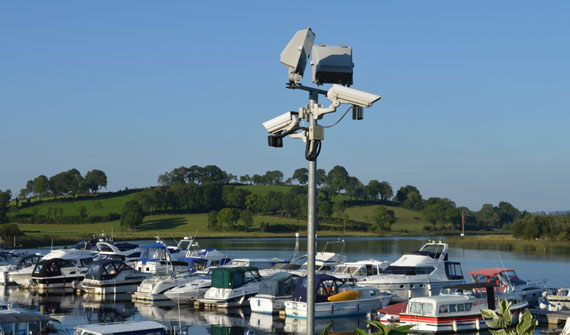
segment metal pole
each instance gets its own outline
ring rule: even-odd
[[[317,164],[316,159],[313,161],[309,161],[308,200],[308,213],[307,236],[308,239],[307,246],[307,327],[306,334],[313,335],[315,332],[314,322],[315,302],[314,298],[315,288],[315,283],[314,279],[315,275],[315,255],[316,211],[316,166]],[[318,92],[310,91],[309,106],[312,110],[318,104]],[[311,113],[310,115],[309,126],[313,128],[316,124],[316,120]]]

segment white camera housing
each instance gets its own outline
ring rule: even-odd
[[[363,107],[369,107],[375,102],[381,98],[381,96],[361,91],[351,88],[346,87],[339,85],[334,85],[327,91],[327,98],[333,102],[337,101],[340,103],[357,105]]]
[[[263,125],[266,129],[268,133],[277,134],[283,131],[289,131],[293,129],[298,126],[299,120],[298,116],[298,112],[291,111],[283,114],[274,118],[263,123]]]

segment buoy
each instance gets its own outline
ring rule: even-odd
[[[344,301],[356,299],[362,295],[362,291],[358,290],[350,290],[342,292],[328,297],[328,301]]]

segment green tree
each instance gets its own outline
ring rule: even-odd
[[[213,231],[217,231],[221,229],[221,228],[218,224],[218,212],[214,210],[208,212],[208,229]]]
[[[403,203],[408,199],[409,193],[416,192],[420,197],[421,200],[421,195],[418,189],[414,186],[410,185],[406,185],[406,186],[400,188],[396,194],[395,199],[393,200],[399,201],[397,202]]]
[[[342,190],[345,189],[349,181],[349,175],[347,171],[344,167],[337,165],[327,174],[326,181],[327,186],[331,187],[331,189],[338,193]]]
[[[9,209],[10,202],[12,195],[10,190],[2,191],[0,189],[0,223],[3,223],[8,222],[8,218],[7,214]]]
[[[495,207],[491,204],[484,204],[478,214],[478,220],[485,225],[487,229],[491,229],[496,227],[500,219],[500,214],[498,210],[499,209]]]
[[[349,197],[353,197],[357,199],[363,197],[364,191],[363,184],[356,177],[350,176],[348,179],[346,184],[344,188],[349,196]]]
[[[263,210],[264,206],[263,202],[263,198],[261,195],[254,193],[250,193],[246,198],[246,209],[247,209],[253,213],[261,213]]]
[[[232,186],[226,184],[223,188],[222,198],[224,203],[224,206],[233,208],[244,209],[246,208],[246,202],[247,196],[252,193],[245,189]]]
[[[86,219],[87,217],[87,209],[84,205],[80,206],[79,211],[79,217],[83,219]]]
[[[340,222],[340,219],[344,213],[346,209],[346,203],[343,199],[339,198],[337,198],[333,205],[333,212],[336,213],[336,214]]]
[[[329,222],[333,212],[332,207],[330,202],[326,201],[318,201],[317,206],[317,212],[319,216],[324,217]]]
[[[304,185],[308,182],[308,169],[306,168],[298,168],[300,169],[296,169],[293,174],[292,179],[297,180],[299,184]]]
[[[381,183],[377,180],[370,180],[367,186],[367,190],[372,199],[377,200],[381,192]]]
[[[452,215],[456,213],[449,211],[455,208],[455,203],[449,199],[445,198],[432,197],[428,199],[424,202],[424,207],[422,211],[426,219],[433,224],[440,222],[445,222],[449,221],[447,215],[448,214]]]
[[[102,203],[100,202],[102,201],[97,200],[94,204],[95,212],[96,210],[96,215],[98,216],[100,215],[100,211],[103,207]]]
[[[39,175],[41,176],[36,177],[33,182],[33,192],[36,196],[40,198],[44,198],[48,196],[49,195],[50,187],[49,179],[44,175]]]
[[[393,194],[393,190],[390,184],[386,181],[382,181],[380,184],[380,196],[382,201],[388,200],[388,199],[392,198]]]
[[[501,226],[508,223],[511,223],[517,220],[522,217],[521,212],[511,204],[507,202],[501,201],[498,206],[499,222]]]
[[[102,170],[94,169],[87,172],[84,179],[83,184],[84,182],[84,188],[92,193],[96,193],[99,189],[107,187],[107,176]]]
[[[386,208],[385,206],[377,206],[373,218],[375,225],[375,231],[379,232],[382,231],[388,231],[391,229],[391,225],[396,222],[396,219],[394,211]]]
[[[224,208],[219,211],[219,212],[217,216],[217,220],[221,226],[227,226],[230,231],[231,231],[235,230],[237,221],[239,220],[240,216],[240,211],[236,209],[232,208]]]
[[[423,201],[421,196],[418,192],[412,191],[407,194],[406,200],[402,203],[402,207],[414,210],[421,210],[423,207]]]
[[[145,215],[144,214],[142,206],[135,200],[128,200],[123,206],[121,213],[120,225],[129,229],[134,230],[142,224]]]
[[[243,222],[245,229],[246,232],[249,231],[249,230],[253,224],[254,220],[253,214],[248,210],[244,210],[240,212],[239,219],[242,223]]]

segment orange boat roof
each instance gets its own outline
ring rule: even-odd
[[[502,272],[507,271],[514,271],[514,269],[508,268],[486,268],[484,269],[472,271],[467,272],[467,275],[477,275],[494,276]]]

